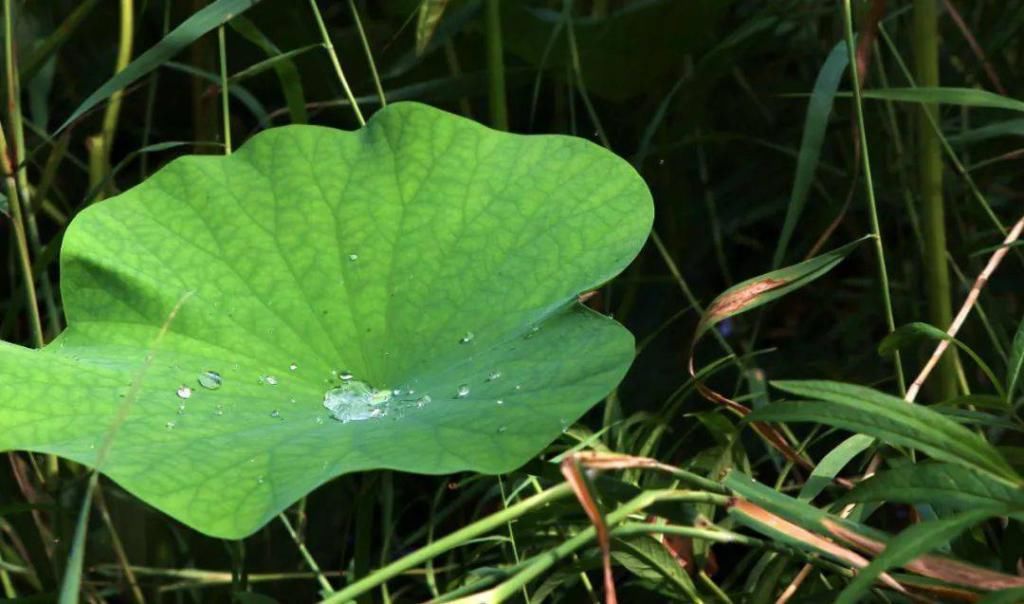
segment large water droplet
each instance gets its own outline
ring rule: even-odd
[[[473,341],[475,334],[471,331],[467,331],[465,335],[458,341],[463,344],[467,344]]]
[[[359,380],[353,380],[350,374],[348,379],[341,385],[326,392],[323,401],[323,405],[331,414],[333,418],[344,423],[352,421],[359,421],[381,417],[386,414],[392,395],[389,390],[378,390]]]
[[[457,398],[464,398],[470,394],[470,388],[467,384],[463,384],[458,387],[456,395],[457,395]]]
[[[215,371],[204,371],[198,375],[198,383],[206,389],[215,390],[221,387],[223,381],[221,375]]]
[[[179,398],[183,399],[187,399],[191,397],[193,392],[191,388],[187,386],[183,385],[177,389],[176,393]]]

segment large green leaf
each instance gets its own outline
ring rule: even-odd
[[[935,503],[961,510],[983,507],[996,507],[1000,506],[1024,508],[1024,490],[976,471],[957,465],[946,463],[916,463],[881,472],[859,484],[835,505],[842,506],[848,503],[876,502],[921,503]]]
[[[245,536],[296,499],[338,474],[373,468],[429,473],[510,471],[532,457],[620,381],[633,357],[633,338],[621,325],[578,304],[576,296],[618,274],[638,252],[652,224],[652,202],[643,182],[627,163],[586,140],[560,136],[521,136],[501,133],[420,104],[390,104],[357,133],[299,125],[261,132],[230,157],[187,157],[174,161],[143,184],[81,213],[68,229],[62,252],[62,289],[70,328],[42,351],[0,344],[0,449],[41,450],[93,466],[111,426],[118,426],[101,470],[127,490],[200,531],[223,537]],[[337,422],[324,406],[327,391],[360,381],[377,390],[337,413],[360,421]],[[197,383],[207,370],[219,373],[220,386],[210,390]]]

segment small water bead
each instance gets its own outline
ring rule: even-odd
[[[458,387],[457,392],[457,398],[464,398],[470,394],[470,388],[467,384],[463,384]]]
[[[561,429],[562,433],[567,433],[571,425],[571,422],[563,418],[559,420],[560,422]]]
[[[516,384],[514,387],[514,390],[518,391],[522,389],[520,388],[523,387],[519,384]]]
[[[274,409],[270,414],[271,417],[276,419],[281,417],[280,411],[276,409]]]
[[[501,426],[497,428],[497,433],[503,433],[507,431],[507,426]]]
[[[343,381],[349,381],[353,379],[353,374],[347,371],[343,371],[338,374],[338,378],[342,380]]]
[[[291,404],[295,404],[297,402],[295,398],[292,398],[288,400]]]
[[[193,392],[191,388],[182,384],[176,391],[177,396],[182,399],[187,399],[191,397]]]
[[[348,255],[348,260],[352,262],[356,261],[359,257],[358,254],[353,253]]]
[[[410,388],[406,390],[406,395],[411,395],[415,394],[415,390]]]
[[[263,484],[265,480],[263,476],[259,476],[257,479],[257,483],[259,484]]]
[[[490,372],[487,378],[488,382],[497,380],[501,378],[503,374],[500,370],[495,370]]]
[[[260,378],[260,382],[268,385],[278,385],[278,380],[275,376],[271,375],[267,375]]]
[[[503,405],[504,403],[505,402],[501,399],[497,399],[499,400],[496,400],[496,404],[499,406]]]
[[[396,388],[392,390],[392,394],[393,396],[397,396],[401,395],[402,391],[400,390],[402,389]]]
[[[298,367],[297,363],[293,362],[289,365],[289,370],[291,371],[295,371],[299,368]]]
[[[473,341],[475,335],[472,331],[467,331],[466,334],[458,341],[462,344],[467,344]]]
[[[221,387],[223,380],[221,375],[215,371],[204,371],[198,375],[198,383],[203,387],[210,390],[215,390]]]
[[[170,421],[166,422],[165,427],[168,431],[175,428],[176,424],[174,421]]]
[[[316,416],[314,420],[316,424],[323,424],[324,422],[324,417],[322,416]]]
[[[217,416],[223,416],[224,414],[224,410],[222,405],[217,405],[215,408],[214,414]]]
[[[177,409],[177,414],[180,415],[184,415],[186,411],[186,407],[184,403],[180,403]]]

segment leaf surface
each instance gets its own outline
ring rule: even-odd
[[[353,133],[300,124],[264,131],[228,157],[196,156],[177,159],[139,186],[82,212],[69,227],[62,249],[62,292],[70,327],[42,351],[0,343],[0,448],[49,452],[92,466],[111,425],[118,425],[101,470],[131,493],[202,532],[225,538],[245,537],[297,499],[338,474],[377,468],[436,474],[467,470],[493,473],[509,471],[526,462],[617,384],[633,358],[633,337],[621,325],[578,304],[577,295],[614,277],[636,256],[651,227],[653,208],[646,185],[627,163],[588,141],[564,136],[520,136],[503,133],[426,106],[400,102],[378,112],[366,127]],[[338,421],[323,407],[327,391],[360,381],[378,392],[363,421]],[[136,396],[124,397],[150,352],[153,356]],[[179,301],[185,300],[154,351],[155,336]]]

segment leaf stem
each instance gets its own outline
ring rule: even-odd
[[[295,530],[285,514],[281,512],[278,517],[299,550],[306,563],[315,574],[316,578],[325,594],[330,594],[335,592],[334,588],[327,579],[303,541]]]
[[[487,66],[489,77],[489,101],[491,124],[495,129],[507,131],[509,126],[506,91],[505,73],[503,59],[503,48],[499,0],[485,0],[484,6],[485,18],[486,48]]]
[[[353,0],[348,0],[348,5],[356,25],[360,40],[370,68],[375,87],[377,93],[382,107],[386,106],[387,102],[375,61],[356,6]]]
[[[229,83],[227,75],[225,29],[224,25],[218,26],[218,40],[221,87],[222,122],[224,141],[224,154],[229,156],[232,152],[231,126],[229,102]]]
[[[874,238],[882,298],[887,328],[889,333],[895,332],[895,323],[890,293],[883,241],[879,221],[875,196],[863,110],[860,77],[856,68],[851,68],[849,72],[853,86],[855,113],[862,157],[865,183],[865,192],[868,204],[872,232]],[[843,0],[843,12],[847,50],[849,54],[849,65],[857,66],[853,32],[851,4],[850,0]],[[895,353],[894,361],[898,386],[901,397],[906,391],[905,380],[899,354]]]
[[[317,24],[324,46],[327,51],[330,58],[336,74],[343,88],[347,98],[355,114],[357,120],[360,126],[365,126],[366,122],[345,76],[336,52],[317,4],[316,0],[309,0],[310,7],[315,17]]]

